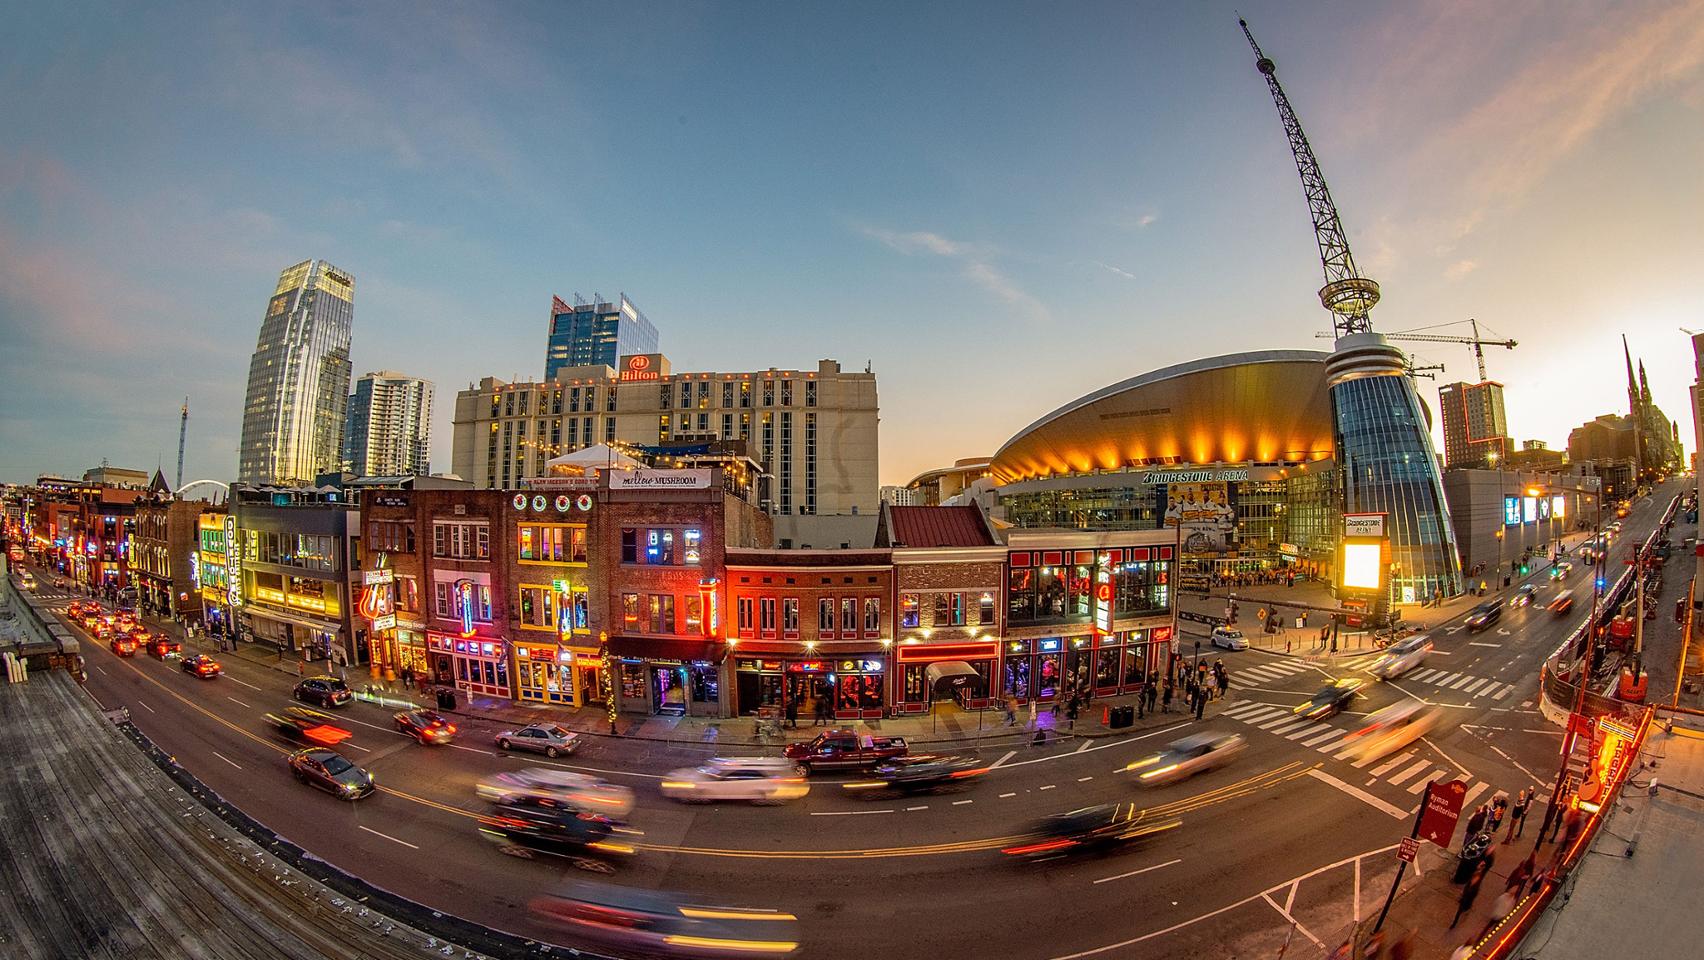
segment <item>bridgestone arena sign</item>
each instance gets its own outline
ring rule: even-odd
[[[712,470],[708,469],[685,469],[681,470],[655,470],[613,471],[610,475],[610,489],[702,489],[710,487]]]
[[[1144,474],[1141,479],[1142,484],[1155,485],[1181,483],[1218,482],[1228,482],[1245,481],[1249,479],[1249,471],[1245,468],[1187,471],[1157,471]]]

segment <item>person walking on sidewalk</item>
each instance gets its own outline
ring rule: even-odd
[[[1151,713],[1155,712],[1158,698],[1159,688],[1159,682],[1157,672],[1150,674],[1149,680],[1145,690],[1147,705],[1147,712]]]
[[[1011,727],[1016,725],[1017,721],[1016,710],[1016,701],[1012,696],[1008,695],[1003,700],[1003,706],[1007,726]]]
[[[1169,713],[1170,708],[1174,695],[1174,688],[1173,681],[1168,677],[1164,683],[1162,701],[1162,712]]]
[[[1147,692],[1146,687],[1138,689],[1134,699],[1137,712],[1137,719],[1143,719],[1145,716],[1145,705],[1147,701]]]
[[[1524,824],[1528,811],[1533,800],[1533,791],[1529,788],[1522,788],[1516,798],[1510,812],[1508,840],[1519,838],[1524,830]]]
[[[1488,804],[1481,804],[1470,816],[1467,822],[1464,840],[1469,840],[1476,836],[1483,831],[1489,815]]]
[[[1490,807],[1490,814],[1487,827],[1494,836],[1500,828],[1508,808],[1508,798],[1505,792],[1499,791],[1493,796]]]
[[[1203,720],[1204,708],[1209,696],[1207,688],[1203,685],[1198,687],[1194,704],[1194,715],[1196,720]]]
[[[1482,882],[1487,870],[1486,864],[1482,861],[1475,868],[1464,885],[1458,901],[1458,908],[1448,928],[1453,929],[1457,924],[1462,916],[1471,909],[1478,895]]]
[[[1028,721],[1028,728],[1033,729],[1038,729],[1038,705],[1036,699],[1032,698],[1028,701],[1029,716]]]

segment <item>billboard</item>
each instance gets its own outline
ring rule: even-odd
[[[1347,589],[1372,591],[1376,592],[1382,590],[1385,567],[1381,543],[1374,541],[1345,541],[1343,545],[1342,586]]]
[[[1166,490],[1167,501],[1164,516],[1164,528],[1179,529],[1184,553],[1201,553],[1222,552],[1228,548],[1235,525],[1235,513],[1230,505],[1227,483],[1222,481],[1169,484]]]
[[[1358,514],[1344,514],[1344,535],[1348,537],[1382,537],[1386,534],[1384,528],[1386,513],[1360,513]]]
[[[1521,524],[1521,511],[1520,498],[1516,496],[1504,496],[1504,502],[1503,521],[1505,526],[1512,526]]]

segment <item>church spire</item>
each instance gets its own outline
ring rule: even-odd
[[[1641,402],[1648,405],[1651,401],[1651,397],[1642,358],[1638,365],[1639,391]]]
[[[1638,394],[1633,363],[1631,358],[1626,336],[1622,335],[1627,376],[1627,391],[1630,415],[1637,419],[1639,414],[1638,405]]]

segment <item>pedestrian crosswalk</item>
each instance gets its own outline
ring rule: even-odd
[[[1433,668],[1422,667],[1411,671],[1396,679],[1403,681],[1416,681],[1436,686],[1474,698],[1485,697],[1495,701],[1505,700],[1513,691],[1515,685],[1497,680]],[[1381,657],[1383,652],[1372,652],[1332,662],[1332,666],[1339,670],[1364,670]]]
[[[1360,757],[1348,745],[1352,742],[1351,731],[1325,723],[1297,717],[1290,708],[1244,701],[1227,708],[1221,715],[1294,742],[1336,760],[1347,761],[1374,781],[1381,781],[1418,799],[1429,782],[1465,779],[1469,781],[1463,809],[1492,787],[1489,783],[1473,778],[1454,766],[1421,757],[1419,749],[1412,747],[1395,756],[1385,757],[1374,756]]]
[[[1233,687],[1262,686],[1283,680],[1296,674],[1313,671],[1313,667],[1308,661],[1296,658],[1284,658],[1286,659],[1256,662],[1250,665],[1239,665],[1229,670]]]

